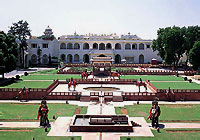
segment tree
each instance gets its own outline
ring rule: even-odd
[[[190,49],[192,49],[194,45],[194,44],[196,41],[200,41],[200,27],[198,26],[189,26],[186,28],[185,37],[185,45],[186,55],[188,56]]]
[[[199,68],[197,67],[200,67],[200,62],[199,64],[200,60],[200,54],[199,56],[200,52],[200,41],[196,41],[193,47],[189,52],[189,61],[193,66],[193,67],[195,70]]]
[[[4,79],[4,74],[5,72],[9,72],[15,69],[16,67],[16,58],[18,53],[17,49],[18,51],[18,44],[16,43],[16,39],[13,35],[9,34],[5,34],[4,32],[0,32],[0,61],[1,59],[0,64],[0,73]]]
[[[49,60],[49,65],[52,65],[52,59],[50,53],[48,58]]]
[[[18,39],[20,47],[19,48],[19,57],[20,63],[24,66],[23,64],[25,63],[24,60],[24,51],[27,50],[27,38],[31,36],[31,32],[30,34],[31,31],[28,26],[29,24],[25,21],[21,20],[16,23],[13,23],[13,26],[11,26],[9,31],[7,32],[13,35]]]
[[[37,50],[38,59],[38,63],[40,66],[41,62],[41,57],[42,51],[39,46]]]
[[[185,33],[185,28],[182,28],[174,26],[172,27],[160,28],[157,32],[158,37],[157,38],[156,40],[153,40],[152,47],[154,51],[158,50],[158,54],[165,62],[166,63],[171,65],[172,64],[175,66],[179,65],[178,64],[178,62],[182,56],[182,54],[186,51],[183,49],[185,41],[184,35]]]

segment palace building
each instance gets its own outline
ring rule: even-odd
[[[56,39],[53,35],[52,29],[48,26],[45,30],[44,34],[40,37],[31,37],[28,41],[28,52],[25,57],[27,63],[36,64],[41,64],[45,65],[49,63],[50,59],[58,58],[60,60],[65,63],[92,63],[94,57],[107,57],[111,58],[112,63],[141,63],[139,64],[147,63],[151,63],[152,59],[157,59],[158,62],[163,60],[158,56],[156,50],[154,53],[151,47],[152,43],[152,40],[146,40],[142,39],[136,35],[131,35],[129,32],[127,35],[123,35],[119,36],[115,34],[105,35],[106,34],[99,35],[95,34],[79,35],[75,32],[74,35],[65,35],[61,36]]]

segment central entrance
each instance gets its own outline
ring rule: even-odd
[[[97,57],[107,57],[103,54],[102,54]]]

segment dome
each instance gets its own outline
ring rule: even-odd
[[[45,30],[44,34],[46,35],[47,34],[53,34],[52,29],[48,26]]]

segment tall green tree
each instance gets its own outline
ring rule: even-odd
[[[195,70],[199,68],[197,67],[200,67],[200,41],[196,41],[193,47],[189,52],[189,61],[193,66],[193,67]]]
[[[187,57],[190,51],[193,47],[196,41],[200,41],[200,27],[198,26],[189,26],[186,28],[185,37],[185,46],[184,44],[186,53]]]
[[[11,26],[9,31],[7,32],[13,35],[18,39],[20,47],[19,48],[19,53],[20,63],[24,66],[23,64],[25,63],[24,56],[24,51],[27,50],[27,41],[28,37],[32,36],[31,35],[31,31],[28,26],[29,24],[28,25],[27,21],[19,20],[21,21],[16,22],[18,23],[13,23],[13,25]]]
[[[0,73],[4,79],[4,73],[12,71],[12,70],[16,69],[16,58],[18,54],[18,44],[16,43],[16,39],[13,35],[9,34],[5,34],[4,32],[0,32]]]
[[[185,32],[185,28],[182,28],[174,26],[172,27],[161,28],[157,31],[157,35],[158,35],[156,40],[153,40],[152,47],[154,51],[158,50],[158,54],[165,62],[166,63],[171,65],[172,64],[175,66],[177,66],[180,59],[185,51],[183,48],[184,46],[185,40],[184,36]]]

